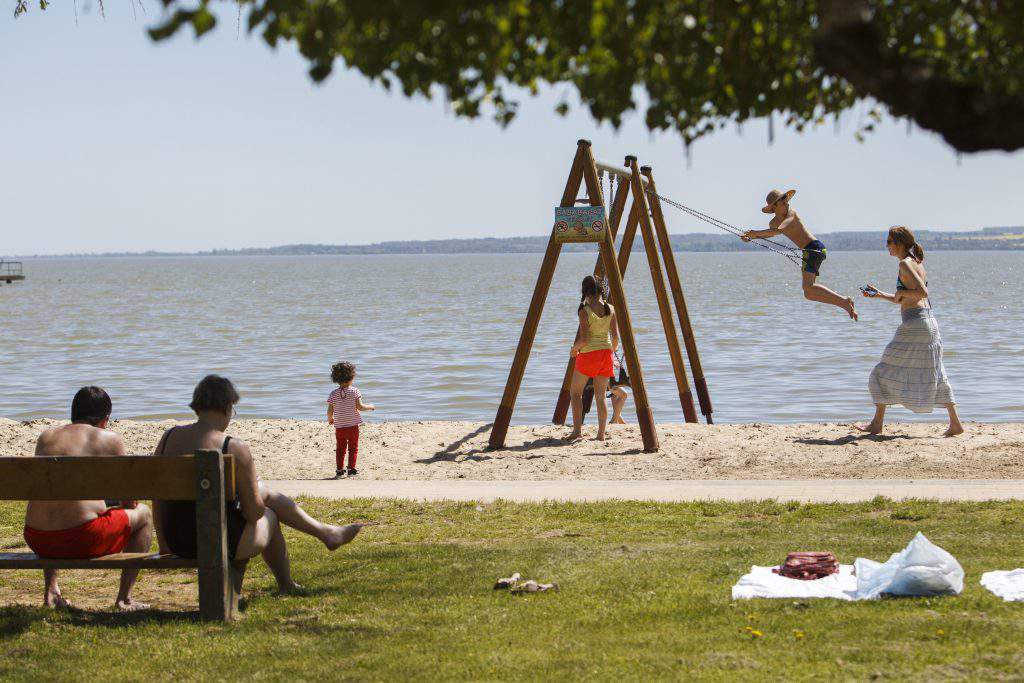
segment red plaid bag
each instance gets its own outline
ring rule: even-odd
[[[778,567],[774,568],[773,572],[785,577],[803,580],[814,580],[838,573],[839,564],[834,554],[830,552],[796,552],[788,554],[784,563]]]

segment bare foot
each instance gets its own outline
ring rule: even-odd
[[[74,606],[59,593],[44,596],[44,605],[49,608],[54,609],[72,609]]]
[[[883,427],[874,423],[870,423],[862,426],[860,425],[852,425],[857,429],[861,431],[869,433],[875,435],[881,434]]]
[[[859,317],[855,309],[855,305],[853,299],[850,297],[846,297],[845,300],[846,303],[843,307],[848,313],[851,318],[856,321],[860,318]]]
[[[293,581],[291,583],[283,586],[279,584],[277,590],[277,595],[288,595],[301,596],[308,595],[308,591],[302,586]]]
[[[118,600],[115,604],[116,609],[121,612],[132,612],[149,609],[151,605],[134,601],[130,598],[122,600]]]
[[[603,441],[606,439],[606,435],[602,432],[599,432],[596,438],[597,441]]]
[[[331,532],[324,541],[326,547],[332,552],[343,545],[352,541],[363,527],[363,524],[356,523],[343,526],[339,526],[333,527]]]
[[[566,441],[571,442],[579,440],[583,438],[582,432],[573,431],[563,439]]]
[[[948,430],[942,435],[945,437],[953,437],[964,433],[964,429],[961,424],[954,426],[950,426]]]
[[[626,422],[620,416],[620,418],[613,420],[612,420],[611,424],[626,424]]]

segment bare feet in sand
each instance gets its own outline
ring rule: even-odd
[[[605,441],[606,437],[605,433],[603,432],[599,432],[596,437],[597,442],[598,441]]]
[[[945,438],[954,437],[964,433],[964,428],[960,424],[955,426],[950,426],[947,430],[943,435]]]
[[[324,538],[324,543],[328,550],[333,551],[345,544],[351,542],[359,532],[363,526],[363,524],[356,523],[343,526],[339,526],[333,527],[331,532]]]
[[[882,425],[878,424],[872,422],[865,425],[852,425],[857,429],[861,431],[869,433],[875,435],[881,434],[883,428]]]
[[[121,612],[133,612],[150,609],[151,605],[134,601],[129,598],[124,600],[118,600],[115,604],[115,609]]]
[[[848,313],[851,319],[857,321],[859,318],[858,314],[855,309],[855,305],[853,299],[850,297],[845,297],[845,304],[843,307]]]
[[[581,431],[574,431],[567,435],[564,439],[565,441],[570,442],[581,440],[583,436]]]

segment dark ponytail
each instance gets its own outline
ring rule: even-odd
[[[924,258],[924,250],[922,246],[916,242],[916,238],[911,230],[904,226],[894,226],[889,229],[888,237],[889,241],[904,246],[907,250],[908,255],[915,259],[919,263],[923,262]]]
[[[582,291],[581,302],[578,310],[582,310],[586,303],[588,296],[595,296],[602,297],[603,293],[602,289],[594,275],[588,275],[582,280],[581,291]],[[611,311],[607,302],[604,302],[605,315],[609,315]]]

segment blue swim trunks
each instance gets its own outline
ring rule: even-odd
[[[824,244],[819,240],[813,240],[802,249],[802,271],[816,275],[820,275],[819,268],[826,258],[827,251]]]

